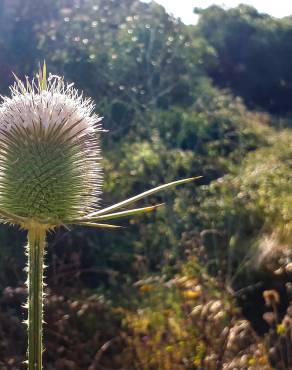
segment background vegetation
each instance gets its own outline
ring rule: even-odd
[[[205,10],[195,9],[200,14],[198,25],[188,26],[167,14],[162,7],[153,2],[146,4],[136,0],[0,0],[0,91],[6,95],[13,80],[12,71],[21,77],[35,74],[39,62],[45,59],[50,73],[63,75],[96,101],[96,111],[104,117],[103,124],[108,131],[102,138],[105,177],[103,206],[165,182],[194,175],[204,176],[197,182],[160,195],[149,202],[163,201],[168,205],[151,216],[133,218],[122,231],[94,231],[85,229],[61,230],[50,236],[47,258],[46,363],[47,370],[114,369],[141,370],[292,369],[292,283],[292,254],[291,250],[292,214],[291,170],[292,166],[291,102],[292,82],[291,55],[292,16],[277,20],[243,4],[228,11],[214,5]],[[19,247],[26,238],[18,231],[0,226],[0,370],[25,369],[25,327],[21,324],[26,314],[21,306],[25,295],[23,269],[25,265],[24,249]]]

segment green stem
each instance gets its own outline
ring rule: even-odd
[[[43,307],[43,279],[44,259],[44,255],[46,231],[47,230],[35,227],[28,230],[28,245],[27,249],[28,255],[28,370],[42,370],[42,354],[43,350],[42,341]]]

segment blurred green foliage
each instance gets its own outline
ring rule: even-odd
[[[196,183],[148,199],[147,203],[166,202],[166,206],[150,216],[137,217],[121,223],[126,229],[110,232],[85,229],[60,230],[49,236],[47,280],[51,290],[48,305],[49,324],[47,344],[49,367],[59,369],[98,368],[98,360],[106,367],[118,368],[127,359],[127,369],[166,369],[198,369],[211,370],[219,357],[232,369],[238,367],[236,354],[224,359],[219,352],[226,338],[217,332],[223,342],[214,342],[207,352],[208,333],[197,333],[207,318],[190,319],[188,315],[195,305],[205,305],[217,299],[223,302],[226,326],[231,330],[241,318],[232,296],[233,289],[240,289],[257,278],[255,271],[261,269],[255,262],[268,240],[285,249],[291,247],[291,101],[290,35],[292,27],[291,18],[277,20],[244,5],[227,11],[215,6],[199,11],[200,17],[198,25],[188,26],[169,15],[156,2],[146,3],[134,0],[0,0],[0,90],[4,95],[13,81],[11,70],[21,77],[35,73],[39,62],[45,59],[50,73],[64,75],[66,79],[95,100],[97,113],[104,116],[103,125],[109,132],[102,134],[103,160],[105,181],[102,203],[106,205],[165,182],[189,176],[204,176]],[[20,319],[23,315],[14,299],[7,301],[7,294],[22,286],[24,279],[24,235],[5,226],[0,227],[0,288],[4,290],[0,323],[8,318],[11,338],[21,342],[13,333],[21,328]],[[19,369],[22,357],[20,345],[15,353],[12,342],[4,339],[8,329],[0,325],[0,338],[5,360],[0,356],[1,369]],[[265,369],[267,358],[257,338],[254,342],[240,345],[251,369]],[[194,282],[189,288],[175,283],[179,276]],[[210,330],[225,330],[216,321],[211,323]],[[110,351],[98,351],[109,340]],[[78,314],[84,304],[89,315]],[[75,355],[82,350],[86,353],[82,359]],[[58,345],[58,360],[53,356]]]
[[[290,98],[292,86],[292,75],[289,63],[292,53],[291,41],[292,29],[292,16],[279,19],[258,12],[252,7],[243,4],[227,11],[217,6],[210,7],[205,10],[197,9],[197,12],[201,15],[198,27],[200,31],[215,50],[216,60],[207,70],[217,83],[222,87],[230,87],[235,93],[243,97],[250,107],[266,110],[275,114],[291,113],[291,105]]]

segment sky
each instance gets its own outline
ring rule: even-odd
[[[154,0],[158,3],[164,6],[167,11],[177,17],[180,17],[184,23],[189,24],[197,23],[197,16],[193,12],[194,7],[200,7],[205,8],[213,4],[222,5],[226,7],[234,7],[241,3],[243,3],[254,6],[258,11],[269,14],[275,17],[279,17],[280,18],[285,16],[292,15],[292,0],[240,0],[242,1],[234,0],[176,0]],[[145,2],[149,2],[151,0],[144,0]]]

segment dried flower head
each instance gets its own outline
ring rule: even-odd
[[[263,297],[267,306],[272,306],[272,305],[280,303],[280,297],[279,293],[275,290],[265,290],[263,293]]]
[[[45,75],[41,73],[31,82],[27,79],[25,84],[17,79],[15,84],[11,88],[11,97],[3,97],[3,102],[0,108],[0,209],[7,213],[7,217],[4,221],[14,223],[20,223],[24,226],[34,223],[46,224],[54,226],[62,224],[67,220],[79,218],[97,209],[102,177],[101,172],[99,140],[100,124],[100,118],[93,113],[94,105],[90,99],[83,98],[73,86],[66,84],[59,76],[50,76],[47,80]]]
[[[286,330],[287,332],[288,330],[292,331],[292,319],[289,315],[285,315],[283,319],[282,323]]]
[[[269,325],[271,326],[272,325],[276,322],[276,317],[274,312],[265,312],[262,317],[263,317],[263,321],[264,319],[268,324]]]

